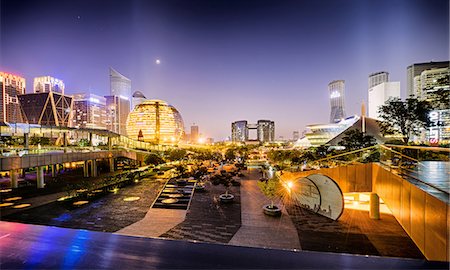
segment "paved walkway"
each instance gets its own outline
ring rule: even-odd
[[[297,231],[288,214],[284,208],[281,218],[271,217],[264,214],[262,210],[262,206],[268,203],[267,199],[261,192],[257,184],[258,173],[252,171],[249,175],[250,180],[241,180],[241,215],[242,223],[241,227],[228,244],[232,245],[271,248],[286,249],[301,249]]]
[[[147,213],[145,217],[141,220],[116,232],[118,234],[134,236],[149,237],[158,237],[162,234],[184,221],[186,214],[186,210],[172,209],[165,209],[151,208]]]

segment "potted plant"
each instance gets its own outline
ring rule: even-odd
[[[232,176],[225,172],[221,172],[220,174],[217,174],[212,177],[211,178],[211,182],[213,185],[217,185],[221,184],[222,185],[226,188],[226,192],[223,194],[219,194],[219,198],[222,203],[229,203],[233,202],[234,198],[234,195],[229,193],[229,187],[230,187],[232,183]]]
[[[270,199],[271,203],[263,206],[264,215],[265,214],[271,216],[281,216],[281,207],[278,206],[274,204],[274,200],[278,197],[279,197],[279,193],[282,187],[281,186],[281,182],[277,175],[274,175],[272,178],[268,179],[266,178],[257,182],[258,185],[263,194],[269,199]]]

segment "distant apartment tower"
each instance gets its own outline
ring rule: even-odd
[[[258,141],[263,142],[273,142],[275,139],[275,126],[274,121],[266,120],[258,120],[257,125],[257,137]]]
[[[300,136],[300,135],[299,131],[293,131],[293,141],[295,141],[299,140]]]
[[[53,126],[62,126],[66,127],[72,124],[73,97],[71,96],[64,95],[64,83],[62,80],[56,79],[50,76],[46,76],[35,78],[34,93],[31,93],[18,96],[24,118],[25,121],[30,124],[35,124]]]
[[[328,84],[328,88],[330,96],[330,107],[331,105],[330,122],[332,123],[336,123],[340,121],[345,118],[345,81],[343,80],[337,80],[333,81]]]
[[[378,112],[380,106],[384,105],[387,100],[394,98],[400,98],[400,82],[384,82],[380,84],[368,89],[368,117],[376,119],[380,119],[380,116]]]
[[[195,124],[191,126],[190,137],[190,142],[194,144],[198,143],[199,135],[199,127]]]
[[[8,73],[4,72],[0,72],[0,87],[1,91],[0,104],[0,122],[5,123],[20,123],[24,122],[21,111],[20,104],[18,99],[18,95],[25,94],[26,83],[25,82],[25,78]]]
[[[232,123],[232,141],[235,142],[243,142],[248,141],[249,132],[248,129],[247,125],[247,121],[243,120],[241,121],[237,121]]]
[[[49,76],[40,76],[42,77],[38,77],[34,78],[33,91],[35,93],[47,93],[51,92],[63,94],[64,96],[65,85],[63,81],[59,79]]]
[[[421,93],[420,92],[420,88],[417,86],[420,84],[418,76],[420,76],[423,71],[432,69],[447,68],[449,67],[449,61],[441,61],[439,62],[416,63],[407,67],[407,97],[419,97],[423,94]]]
[[[385,71],[380,71],[382,72],[376,72],[369,75],[368,84],[369,86],[367,87],[371,88],[375,86],[385,82],[389,82],[389,73]]]
[[[378,111],[379,107],[385,104],[385,102],[391,98],[400,98],[400,82],[389,82],[389,73],[384,71],[370,74],[368,82],[368,117],[376,119],[379,119],[379,115]]]
[[[130,112],[130,104],[129,100],[121,96],[113,96],[105,96],[106,102],[106,128],[111,131],[122,135],[126,135],[126,123],[128,115]]]
[[[130,101],[131,99],[131,80],[112,68],[110,68],[110,95],[113,96],[119,96]]]
[[[131,105],[131,111],[133,110],[135,106],[140,104],[147,99],[141,91],[135,91],[132,96]]]
[[[106,122],[107,118],[106,111],[106,98],[104,97],[88,93],[83,93],[74,95],[73,118],[73,123],[71,127],[80,128],[106,129]]]

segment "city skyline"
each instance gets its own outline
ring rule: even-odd
[[[406,67],[414,63],[448,60],[448,2],[444,1],[324,1],[319,4],[308,1],[286,1],[280,2],[264,1],[240,3],[232,1],[186,1],[116,2],[107,7],[100,1],[82,1],[59,3],[55,1],[42,1],[38,3],[5,0],[1,2],[1,42],[0,69],[27,78],[27,94],[32,92],[32,78],[47,74],[65,81],[67,95],[90,90],[94,94],[104,96],[109,94],[108,67],[114,68],[132,80],[132,92],[139,90],[149,99],[163,99],[178,108],[187,126],[195,121],[206,136],[221,140],[230,135],[229,124],[245,118],[252,122],[258,119],[272,119],[277,125],[276,136],[290,137],[293,130],[304,130],[306,125],[328,122],[330,112],[327,86],[330,81],[342,79],[346,81],[346,115],[359,114],[361,102],[367,102],[367,79],[369,74],[383,70],[389,72],[392,81],[400,81],[402,98],[406,95]],[[36,13],[45,18],[52,18],[35,20]]]

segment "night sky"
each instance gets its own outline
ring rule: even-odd
[[[358,0],[302,1],[262,0],[252,1],[236,0],[212,1],[165,0],[157,1],[102,1],[98,0],[46,1],[1,0],[0,70],[24,76],[27,80],[27,92],[32,91],[32,79],[36,76],[49,75],[64,80],[68,94],[87,91],[101,95],[109,95],[109,66],[114,68],[132,80],[132,91],[141,90],[147,98],[162,99],[175,106],[183,116],[187,133],[192,122],[198,124],[202,133],[217,140],[230,136],[231,121],[248,120],[253,123],[260,119],[269,119],[275,121],[277,137],[291,138],[294,130],[303,131],[307,124],[328,123],[330,110],[327,86],[331,80],[346,79],[346,115],[359,114],[361,101],[367,99],[368,74],[383,70],[390,72],[391,81],[401,81],[402,95],[406,94],[406,67],[412,63],[449,60],[449,0],[401,0],[371,1]],[[162,60],[158,66],[155,62],[156,58]]]

